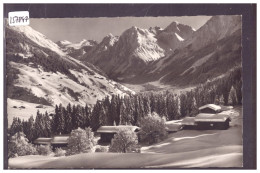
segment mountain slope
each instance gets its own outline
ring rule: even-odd
[[[204,47],[209,44],[213,42],[218,41],[222,39],[231,35],[238,30],[241,30],[241,17],[243,16],[236,15],[238,16],[232,15],[229,16],[227,15],[223,16],[214,16],[209,20],[200,28],[188,39],[186,40],[184,45],[189,47],[190,49],[197,50],[200,48]]]
[[[191,37],[194,32],[194,29],[187,25],[180,24],[176,22],[173,22],[163,30],[159,31],[157,35],[158,43],[158,44],[166,50],[171,52],[180,46],[184,40],[189,39],[187,38]]]
[[[194,32],[176,48],[172,52],[172,53],[155,61],[150,63],[144,70],[140,71],[139,75],[134,77],[122,80],[123,83],[138,84],[151,84],[157,82],[157,85],[162,85],[183,86],[199,84],[223,75],[236,66],[241,66],[241,52],[242,48],[241,43],[241,16],[214,16],[204,25],[198,30]]]
[[[134,93],[125,87],[113,81],[102,75],[99,70],[92,65],[87,64],[83,64],[79,61],[65,54],[57,45],[40,33],[27,26],[6,26],[5,32],[6,34],[6,48],[7,70],[7,98],[22,100],[33,103],[49,105],[53,105],[61,103],[66,106],[69,103],[84,105],[86,104],[94,104],[97,100],[113,94],[125,95],[123,94]]]

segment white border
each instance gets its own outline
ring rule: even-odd
[[[63,0],[62,2],[57,0],[46,0],[42,1],[38,0],[21,0],[23,1],[15,0],[2,0],[1,3],[0,9],[1,19],[0,26],[1,28],[0,33],[3,39],[3,4],[6,3],[127,3],[161,3],[159,4],[166,3],[183,3],[181,4],[188,3],[208,3],[206,4],[215,3],[257,3],[257,0],[231,0],[233,1],[227,0],[219,0],[214,2],[206,0],[195,1],[189,0],[173,0],[175,1],[169,0],[134,0],[123,2],[119,0],[109,0],[111,1],[99,0],[89,2],[82,0]],[[0,146],[2,152],[3,150],[3,95],[3,62],[3,58],[0,62],[0,67],[2,67],[0,79],[0,99],[2,103],[1,105],[0,103],[0,111],[2,116],[0,119],[0,137],[1,135]],[[164,170],[162,171],[171,172],[180,172],[178,171],[185,172],[215,172],[217,173],[225,171],[233,172],[235,173],[239,171],[245,171],[256,172],[256,170],[194,170]],[[260,135],[258,129],[257,131],[257,144],[258,142],[257,156],[259,156],[259,141]],[[3,41],[0,41],[1,53],[1,57],[3,57],[3,46]],[[141,171],[148,172],[160,172],[163,170],[143,170]],[[102,170],[110,173],[117,171],[115,172],[121,172],[122,170]],[[0,164],[3,172],[3,155],[3,153],[0,160]],[[34,171],[36,170],[19,170],[19,172],[23,172]],[[137,171],[139,172],[141,170],[124,170],[124,172]],[[259,157],[257,160],[257,164],[258,170],[260,165]],[[258,12],[257,17],[257,23],[259,23],[259,20],[260,16]],[[59,170],[61,172],[68,172],[73,170]],[[4,170],[4,171],[15,172],[17,171],[15,170]],[[260,120],[260,116],[257,119],[257,124],[259,124]],[[259,70],[257,68],[257,76],[260,76]],[[260,103],[258,102],[257,101],[257,105],[258,109],[260,107]],[[260,59],[257,62],[258,68],[260,64]],[[259,37],[257,33],[257,41],[259,44]],[[257,50],[260,50],[260,47],[258,43],[257,48]],[[259,100],[259,95],[257,92],[257,100]],[[57,172],[58,170],[51,170],[51,172]],[[89,172],[95,172],[92,170],[86,170]],[[101,170],[95,170],[98,172],[103,171]],[[87,171],[85,170],[76,170],[79,171]],[[256,80],[259,81],[259,78]],[[258,24],[257,27],[258,29]]]

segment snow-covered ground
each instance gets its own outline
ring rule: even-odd
[[[137,92],[137,93],[140,92],[152,91],[157,92],[162,92],[167,90],[173,93],[179,94],[179,93],[187,91],[191,91],[190,90],[195,88],[197,86],[188,86],[184,88],[183,87],[179,87],[165,84],[161,83],[159,79],[158,81],[149,82],[142,84],[135,84],[121,83],[125,86],[131,90]]]
[[[26,120],[30,118],[30,116],[33,116],[35,119],[38,109],[40,112],[41,113],[45,113],[46,111],[49,113],[54,113],[54,107],[50,106],[43,105],[43,107],[41,108],[35,108],[41,104],[36,104],[23,101],[19,100],[12,99],[8,98],[7,101],[7,111],[8,123],[8,127],[10,127],[12,123],[14,117],[18,117],[22,120]]]
[[[232,117],[231,126],[228,130],[183,130],[175,133],[171,133],[166,140],[154,145],[142,147],[141,153],[129,153],[125,154],[121,153],[89,153],[74,155],[73,156],[56,158],[49,156],[26,156],[9,159],[9,167],[12,168],[188,168],[193,167],[191,168],[228,167],[242,167],[243,160],[242,133],[242,109],[240,107],[234,109],[234,113]]]
[[[60,50],[59,46],[53,42],[44,35],[33,29],[29,26],[13,26],[8,28],[20,32],[18,33],[22,33],[31,40],[37,44],[41,46],[49,49],[57,53],[61,56],[65,56],[66,54]]]
[[[53,105],[62,103],[60,104],[66,105],[69,103],[84,105],[87,103],[90,104],[95,104],[97,100],[102,100],[105,96],[115,94],[123,95],[128,92],[135,93],[122,85],[112,81],[96,73],[90,76],[87,71],[82,69],[81,72],[74,70],[69,71],[77,78],[80,83],[85,84],[83,85],[77,83],[64,74],[57,72],[58,73],[48,72],[44,71],[41,67],[35,68],[23,64],[12,62],[9,64],[14,68],[18,69],[20,73],[15,85],[21,87],[25,88],[29,90],[38,97],[44,98],[52,102]],[[67,88],[71,89],[76,93],[80,94],[78,101],[68,93]]]
[[[78,80],[81,84],[74,81],[64,74],[57,72],[58,73],[48,72],[44,71],[41,67],[35,68],[28,66],[24,64],[14,62],[10,62],[10,65],[14,68],[19,70],[18,78],[14,85],[25,88],[32,93],[38,97],[43,98],[51,102],[52,106],[44,106],[44,108],[35,108],[40,104],[36,104],[18,100],[8,99],[8,107],[7,111],[8,117],[8,125],[10,126],[12,123],[13,117],[18,117],[25,120],[29,118],[32,114],[35,117],[38,109],[42,113],[49,112],[53,112],[54,108],[53,106],[58,105],[61,103],[64,107],[70,103],[77,105],[85,106],[86,103],[90,105],[95,104],[97,100],[101,100],[107,96],[114,94],[123,96],[127,93],[135,94],[135,92],[130,90],[126,87],[108,79],[96,73],[89,75],[87,71],[82,69],[80,72],[75,70],[69,70]],[[75,96],[72,96],[68,89],[72,90],[73,92],[77,94],[78,100],[75,100]],[[26,108],[18,108],[23,106]],[[14,108],[15,105],[17,108]]]

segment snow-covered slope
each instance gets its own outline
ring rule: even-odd
[[[242,28],[241,22],[242,18],[242,16],[236,15],[227,15],[223,16],[214,16],[209,20],[200,28],[188,39],[186,41],[183,46],[190,46],[191,49],[196,50],[197,50],[215,41],[221,40],[222,39],[233,34],[236,31]]]
[[[231,127],[227,130],[184,130],[169,134],[167,139],[155,144],[148,146],[142,146],[141,153],[86,153],[63,157],[43,156],[38,156],[34,155],[24,156],[9,159],[9,168],[26,169],[32,168],[41,169],[45,169],[49,168],[56,169],[89,168],[87,169],[100,168],[119,168],[123,169],[134,168],[162,168],[170,169],[183,168],[218,168],[216,167],[227,168],[233,167],[241,168],[243,165],[243,152],[242,123],[243,117],[241,107],[239,107],[233,110],[234,115],[232,116]]]
[[[50,113],[54,113],[55,107],[51,106],[42,105],[33,103],[30,103],[25,101],[13,99],[8,98],[7,101],[8,122],[8,127],[10,127],[12,123],[14,117],[18,117],[22,120],[26,120],[30,118],[30,116],[33,116],[34,118],[35,119],[38,111],[43,114],[46,112],[50,114]]]
[[[216,77],[221,76],[236,66],[241,66],[241,31],[242,27],[241,22],[241,16],[214,16],[205,23],[201,28],[191,34],[189,38],[183,40],[180,38],[184,38],[181,34],[175,33],[181,44],[169,55],[154,62],[139,75],[138,78],[132,80],[141,83],[152,81],[159,81],[163,84],[182,85],[192,85],[205,82],[209,79],[212,79]]]
[[[60,50],[59,46],[44,36],[44,35],[28,26],[13,26],[9,28],[19,33],[25,34],[24,35],[24,36],[31,40],[35,43],[39,45],[40,46],[47,48],[55,52],[61,56],[65,56],[65,54],[64,52]]]
[[[40,103],[52,105],[60,104],[67,105],[68,103],[84,105],[87,104],[93,104],[97,101],[113,94],[125,95],[134,92],[100,74],[98,70],[93,65],[84,64],[77,60],[65,54],[57,45],[40,33],[28,26],[16,27],[6,26],[6,46],[7,68],[7,83],[8,97],[14,99],[18,99],[33,103]]]

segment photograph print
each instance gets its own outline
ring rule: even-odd
[[[4,20],[4,38],[6,113],[6,157],[7,169],[98,169],[103,168],[107,169],[184,168],[243,168],[243,112],[244,106],[242,52],[242,14],[222,15],[209,15],[182,15],[136,16],[132,15],[68,17],[30,17],[30,25],[11,26],[7,16]],[[4,4],[7,10],[10,4]]]

